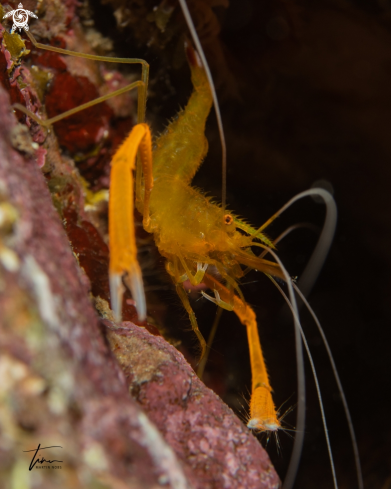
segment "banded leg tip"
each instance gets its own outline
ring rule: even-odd
[[[131,292],[133,300],[135,301],[135,305],[137,312],[139,320],[142,321],[146,319],[146,302],[141,271],[138,263],[135,261],[129,269],[127,274],[124,278],[125,283]]]
[[[272,431],[276,431],[280,429],[281,427],[280,422],[275,418],[262,419],[260,418],[251,418],[247,424],[247,427],[252,430],[261,431],[259,432]]]
[[[121,322],[122,318],[122,302],[124,290],[124,287],[122,283],[122,274],[114,273],[110,273],[109,276],[110,295],[111,301],[111,306],[113,313],[115,322]]]

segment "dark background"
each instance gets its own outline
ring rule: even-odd
[[[337,231],[329,257],[309,299],[327,334],[345,390],[357,435],[366,488],[391,488],[391,431],[389,426],[390,320],[390,245],[391,83],[391,3],[387,0],[318,0],[232,0],[189,3],[213,73],[222,110],[228,149],[228,206],[257,227],[293,196],[322,179],[332,188],[339,212]],[[151,74],[147,118],[155,133],[162,130],[167,119],[174,116],[180,106],[184,106],[191,90],[188,71],[182,49],[186,28],[176,2],[162,2],[154,12],[155,2],[113,0],[103,6],[98,2],[92,2],[96,27],[114,40],[118,55],[143,57],[151,64]],[[252,273],[244,280],[243,293],[256,312],[277,406],[287,400],[286,406],[294,405],[296,388],[293,326],[281,316],[282,299],[265,277]],[[204,380],[237,410],[248,396],[250,377],[245,331],[232,313],[224,312]],[[314,357],[322,390],[340,487],[356,487],[353,457],[347,426],[339,396],[323,346],[307,314],[303,313],[303,322]],[[295,488],[332,487],[331,477],[314,385],[308,368],[307,430],[302,462]],[[166,307],[164,320],[184,342],[183,349],[194,353],[187,319],[161,271],[150,279],[150,288],[160,288],[159,297]],[[217,198],[221,196],[220,149],[215,119],[212,115],[208,123],[209,154],[194,183]],[[316,241],[316,235],[310,230],[298,230],[292,234],[278,247],[291,275],[300,275]],[[322,226],[324,207],[306,198],[287,212],[267,231],[273,238],[292,223],[307,222]],[[280,475],[284,479],[292,443],[288,435],[280,433],[282,453],[278,453],[274,439],[269,442],[268,450]],[[207,336],[216,308],[203,299],[193,302],[201,329]],[[157,26],[165,11],[170,13],[164,32]],[[294,425],[295,412],[287,419]]]

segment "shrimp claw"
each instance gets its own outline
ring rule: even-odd
[[[121,277],[126,273],[125,280],[126,285],[130,288],[140,320],[146,319],[146,304],[143,286],[141,270],[137,260],[137,252],[134,228],[133,209],[133,193],[129,190],[133,188],[133,176],[132,171],[135,167],[135,160],[138,149],[145,179],[144,192],[143,223],[147,230],[150,222],[149,209],[149,197],[153,186],[152,173],[152,162],[151,137],[149,127],[143,123],[135,126],[113,157],[111,171],[111,181],[109,207],[110,262],[109,269],[111,302],[114,314],[117,321],[121,320],[123,289]]]
[[[222,300],[219,293],[215,288],[214,291],[215,298],[214,298],[207,294],[203,291],[201,291],[202,296],[220,307],[229,311],[233,311],[234,306],[233,305]]]

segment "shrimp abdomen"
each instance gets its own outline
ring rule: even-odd
[[[156,141],[153,159],[153,170],[156,180],[161,175],[174,176],[184,182],[190,184],[208,151],[208,143],[204,134],[206,121],[212,105],[212,96],[205,72],[197,53],[188,45],[186,50],[189,62],[194,90],[185,108],[169,125],[166,130]]]

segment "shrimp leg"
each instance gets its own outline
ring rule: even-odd
[[[144,196],[143,219],[144,228],[148,229],[150,220],[149,209],[149,197],[153,186],[152,171],[152,151],[150,130],[147,124],[137,124],[115,154],[112,161],[109,212],[110,260],[109,270],[111,302],[115,317],[119,321],[121,317],[123,291],[122,276],[126,272],[125,282],[131,290],[133,298],[136,302],[137,311],[140,319],[144,319],[146,315],[146,306],[141,271],[137,259],[137,252],[134,229],[133,212],[133,172],[137,151],[139,150],[140,159],[144,174],[145,185]]]
[[[195,286],[199,285],[201,283],[204,276],[205,272],[208,267],[208,263],[202,264],[201,262],[197,262],[197,271],[195,275],[192,274],[190,269],[187,265],[185,260],[180,252],[178,250],[177,254],[180,261],[186,273],[186,275],[192,285]]]
[[[97,61],[133,64],[141,64],[142,68],[141,79],[107,95],[101,97],[47,120],[41,120],[38,116],[19,104],[15,104],[14,108],[20,110],[41,125],[48,128],[55,123],[78,112],[135,88],[138,89],[138,123],[113,157],[112,164],[109,210],[110,221],[109,226],[111,252],[110,257],[109,275],[111,302],[116,319],[120,320],[121,316],[123,292],[122,275],[126,273],[124,279],[132,293],[140,320],[146,318],[146,306],[141,271],[137,259],[137,252],[134,233],[133,210],[133,178],[132,171],[135,166],[136,155],[138,150],[136,182],[136,197],[141,201],[142,174],[144,178],[143,225],[148,230],[150,222],[149,211],[150,194],[153,186],[151,136],[148,126],[144,124],[149,68],[147,61],[136,58],[120,58],[99,56],[72,51],[39,43],[30,32],[26,33],[35,47],[65,55],[69,55]]]
[[[204,338],[199,329],[195,314],[191,307],[187,294],[182,284],[176,284],[176,291],[181,300],[183,305],[188,313],[192,328],[198,339],[200,343],[201,347],[201,359],[203,358],[206,348],[206,343]]]
[[[188,273],[181,274],[179,267],[180,258],[176,256],[172,256],[166,263],[166,269],[173,281],[175,285],[177,293],[181,300],[183,305],[188,313],[192,328],[198,339],[200,343],[201,347],[201,355],[200,359],[203,359],[206,349],[206,342],[201,332],[200,332],[195,314],[191,307],[186,291],[183,285],[184,281],[189,279]],[[186,265],[186,270],[190,271]],[[197,265],[198,269],[200,267]]]
[[[233,306],[232,310],[235,312],[242,324],[246,326],[249,346],[252,375],[252,392],[250,404],[250,417],[247,427],[260,431],[277,431],[281,426],[272,397],[272,389],[270,385],[259,337],[255,313],[249,305],[244,302],[237,296],[233,294]],[[208,287],[215,291],[216,300],[212,301],[221,307],[226,308],[226,305],[232,301],[232,293],[218,281],[209,274],[205,274],[203,281]]]
[[[122,58],[101,56],[72,51],[39,43],[35,38],[30,31],[25,31],[33,45],[37,48],[58,53],[64,55],[68,55],[98,61],[115,63],[134,64],[141,64],[142,68],[141,76],[141,80],[133,83],[114,92],[98,98],[71,110],[45,121],[41,120],[37,116],[20,104],[14,104],[13,106],[33,119],[41,125],[47,127],[56,122],[85,109],[94,105],[131,90],[137,87],[138,91],[138,115],[137,117],[138,123],[144,122],[145,118],[147,91],[149,75],[149,64],[144,60],[136,58]]]

